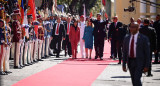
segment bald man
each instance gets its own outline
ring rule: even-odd
[[[130,27],[130,31],[131,33],[125,37],[123,45],[123,63],[122,67],[124,72],[127,72],[126,64],[128,64],[129,71],[130,73],[133,86],[142,86],[141,80],[142,74],[143,72],[147,72],[149,67],[150,57],[150,45],[149,40],[146,36],[139,33],[139,24],[136,22],[132,22],[134,23],[131,23]]]

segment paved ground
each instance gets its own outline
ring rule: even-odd
[[[38,72],[42,71],[55,65],[67,59],[68,57],[61,56],[61,58],[50,57],[46,59],[44,59],[44,61],[39,62],[30,66],[28,66],[22,69],[13,69],[13,61],[11,61],[11,71],[14,72],[8,75],[2,76],[1,75],[1,79],[0,86],[10,86],[15,83],[22,79],[23,79]],[[122,71],[122,66],[117,64],[118,63],[110,63],[104,70],[100,75],[92,84],[92,86],[132,86],[129,72],[126,73]],[[145,77],[145,75],[144,74],[142,78],[143,86],[159,86],[160,84],[160,64],[153,64],[153,70],[152,72],[154,76],[152,77]],[[106,65],[108,64],[103,64]]]

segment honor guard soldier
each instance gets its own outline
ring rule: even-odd
[[[14,46],[15,44],[15,48],[14,52],[15,50],[14,54],[15,52],[14,57],[14,68],[17,69],[21,69],[22,67],[20,65],[20,51],[22,36],[22,32],[20,22],[18,21],[20,18],[20,12],[19,11],[21,10],[17,9],[13,11],[15,12],[12,14],[13,24],[12,22],[13,36],[13,41],[12,39]]]
[[[27,63],[27,59],[28,51],[28,47],[29,43],[28,45],[29,37],[29,25],[27,24],[23,24],[22,27],[24,31],[24,51],[23,62],[24,66],[29,66]]]
[[[6,32],[4,31],[6,31],[5,27],[6,29],[5,24],[5,23],[3,19],[4,19],[4,9],[2,6],[0,9],[0,75],[6,75],[6,73],[4,71],[4,66],[3,66],[5,58],[6,48],[5,50],[7,42],[6,36]],[[1,3],[0,2],[0,4],[1,4]]]
[[[44,30],[42,24],[43,21],[42,20],[40,15],[38,15],[37,18],[40,24],[38,27],[38,61],[44,61],[40,58],[42,58],[42,51],[43,53],[42,45],[44,41]],[[44,45],[43,46],[44,48]]]
[[[10,17],[7,13],[6,18],[6,28],[5,26],[6,31],[6,35],[7,43],[6,48],[5,61],[5,73],[8,73],[6,74],[11,73],[12,73],[10,70],[9,62],[10,52],[11,44],[12,46],[11,39],[11,29],[9,24],[10,20]]]
[[[28,44],[29,42],[28,49],[28,54],[27,63],[31,65],[33,62],[33,44],[34,46],[33,41],[34,29],[33,22],[32,24],[33,20],[33,19],[32,15],[28,15],[27,18],[28,18],[29,32],[29,39]]]
[[[51,32],[51,28],[52,22],[49,22],[50,18],[51,17],[48,17],[44,24],[45,29],[46,33],[44,34],[46,34],[46,38],[45,43],[46,44],[45,51],[45,57],[49,57],[49,48],[50,40]],[[53,25],[52,28],[53,30]]]

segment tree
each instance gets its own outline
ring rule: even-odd
[[[67,7],[69,13],[74,14],[72,15],[76,14],[81,15],[83,14],[83,4],[85,4],[86,12],[86,13],[88,16],[90,12],[93,7],[96,7],[98,8],[96,10],[97,10],[101,9],[99,8],[98,7],[100,7],[99,5],[101,5],[98,3],[102,1],[100,0],[57,0],[57,4],[62,5],[67,4],[68,5],[68,9]]]

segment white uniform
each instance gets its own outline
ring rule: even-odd
[[[81,55],[83,59],[85,56],[85,44],[82,38],[83,38],[85,26],[85,20],[84,22],[80,22],[79,24],[80,30],[80,43]]]

